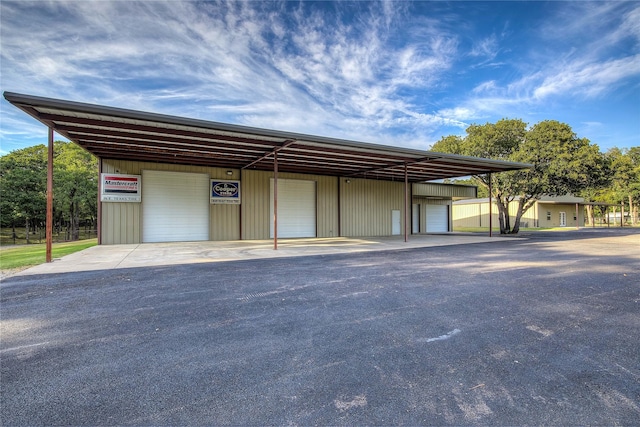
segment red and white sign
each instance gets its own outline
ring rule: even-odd
[[[112,174],[104,173],[101,176],[101,202],[141,202],[141,175]]]

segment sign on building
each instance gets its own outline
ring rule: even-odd
[[[232,180],[223,180],[211,179],[211,204],[241,204],[240,189],[240,181]]]
[[[101,196],[100,200],[103,202],[141,202],[141,175],[136,175],[101,173]]]

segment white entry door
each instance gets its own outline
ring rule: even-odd
[[[400,235],[401,233],[401,211],[399,210],[392,210],[392,235]]]
[[[565,212],[561,212],[559,213],[560,217],[560,226],[564,227],[565,225],[566,227],[566,214]]]

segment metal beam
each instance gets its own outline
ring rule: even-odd
[[[246,169],[259,162],[267,158],[272,155],[274,155],[274,162],[275,160],[276,162],[275,157],[277,154],[277,152],[297,142],[296,140],[287,140],[283,142],[281,146],[276,147],[272,150],[265,154],[259,158],[246,165],[242,167],[242,169]]]

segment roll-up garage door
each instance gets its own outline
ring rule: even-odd
[[[278,179],[278,237],[286,238],[303,237],[316,237],[316,185],[315,181],[283,179]],[[274,207],[274,180],[271,178],[270,189],[270,238],[274,237],[273,221]]]
[[[426,221],[426,232],[448,232],[448,205],[425,205]]]
[[[210,206],[209,187],[209,176],[204,174],[145,170],[142,173],[142,242],[196,241],[209,240],[209,210]]]

